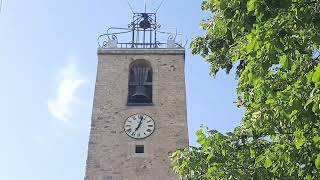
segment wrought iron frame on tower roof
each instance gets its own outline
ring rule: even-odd
[[[187,38],[183,35],[176,32],[178,31],[172,32],[166,32],[160,30],[161,26],[157,21],[157,17],[156,13],[149,13],[143,12],[145,13],[133,13],[133,17],[132,21],[128,26],[128,28],[122,28],[114,27],[108,28],[107,33],[99,36],[98,39],[99,48],[184,48],[187,43]],[[127,34],[131,32],[131,41],[127,42],[119,42],[119,35]],[[167,36],[167,42],[160,42],[158,38],[159,34]],[[180,38],[182,37],[182,40],[177,42],[177,37]],[[184,41],[186,43],[181,43]]]
[[[142,44],[141,44],[145,49],[145,47],[154,48],[152,47],[157,48],[158,44],[157,43],[157,29],[161,27],[161,26],[157,24],[157,20],[156,13],[134,13],[133,16],[133,20],[129,27],[133,28],[132,29],[132,49],[136,46],[140,45],[139,39],[140,34],[142,34]],[[148,41],[146,38],[148,37],[147,33],[149,33],[149,36]]]

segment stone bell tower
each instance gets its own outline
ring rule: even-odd
[[[188,135],[186,109],[185,77],[184,73],[185,61],[185,51],[182,45],[176,42],[177,34],[170,35],[166,43],[162,43],[157,39],[160,34],[168,34],[160,31],[156,19],[156,13],[134,13],[132,22],[128,28],[109,28],[107,34],[99,36],[98,64],[89,146],[85,180],[179,180],[178,176],[173,172],[169,159],[169,154],[179,148],[188,147]],[[133,35],[129,43],[120,43],[117,36],[129,32]]]

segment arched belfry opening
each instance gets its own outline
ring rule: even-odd
[[[153,73],[152,68],[150,62],[146,60],[140,59],[141,60],[136,60],[130,64],[129,68],[129,72],[128,93],[128,103],[126,103],[130,106],[145,106],[152,105],[152,89]]]

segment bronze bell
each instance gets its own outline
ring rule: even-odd
[[[132,98],[136,100],[137,101],[141,101],[143,102],[147,100],[148,99],[149,99],[148,95],[146,91],[146,88],[143,86],[136,86],[135,91],[132,96]]]
[[[149,15],[145,13],[142,14],[143,19],[139,24],[140,28],[144,29],[148,29],[151,28],[151,24],[149,20]]]

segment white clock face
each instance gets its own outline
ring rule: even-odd
[[[130,116],[127,120],[126,120],[124,125],[124,129],[127,135],[133,138],[137,139],[141,139],[145,138],[149,136],[153,133],[155,128],[155,124],[153,119],[147,115],[143,114],[138,114]]]

